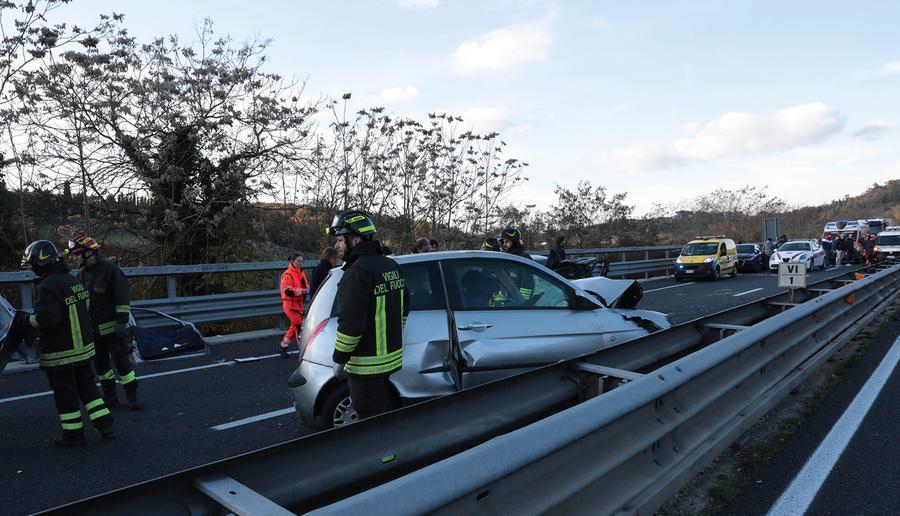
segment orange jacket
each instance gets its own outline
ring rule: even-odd
[[[283,302],[283,308],[286,313],[292,312],[303,313],[303,301],[309,288],[309,284],[304,271],[296,267],[291,262],[287,268],[283,273],[281,277],[281,295]]]

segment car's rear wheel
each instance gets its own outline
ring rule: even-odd
[[[349,393],[349,389],[346,382],[341,382],[328,391],[323,399],[319,413],[315,417],[315,424],[318,429],[328,429],[339,426],[346,426],[358,420],[358,415],[352,406]]]

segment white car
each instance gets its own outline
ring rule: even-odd
[[[805,264],[808,271],[818,268],[824,269],[827,264],[827,255],[825,251],[816,240],[797,240],[786,242],[776,250],[770,259],[769,266],[770,270],[777,271],[779,263],[801,263]]]
[[[389,378],[397,401],[410,402],[455,392],[459,389],[492,381],[546,364],[607,348],[670,326],[665,313],[635,309],[643,290],[636,281],[594,277],[569,281],[532,260],[506,253],[474,251],[449,251],[397,256],[410,296],[410,313],[403,337],[403,367]],[[288,381],[297,411],[303,420],[319,428],[345,425],[355,420],[346,383],[333,377],[332,360],[337,328],[336,293],[343,271],[335,267],[317,291],[302,325],[300,365]],[[527,299],[520,291],[524,285],[533,292]]]

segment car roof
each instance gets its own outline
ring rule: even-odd
[[[520,261],[524,263],[528,263],[537,264],[533,260],[525,258],[509,253],[493,251],[467,250],[461,250],[457,251],[441,251],[401,255],[395,255],[391,257],[401,264],[427,262],[442,260],[472,258]]]

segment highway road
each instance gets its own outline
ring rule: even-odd
[[[56,449],[51,443],[59,431],[54,407],[44,374],[37,371],[0,375],[0,485],[4,486],[0,500],[0,514],[24,514],[42,510],[149,479],[294,439],[310,433],[293,413],[285,381],[296,365],[296,355],[285,361],[276,355],[278,338],[217,345],[208,356],[156,364],[137,365],[143,410],[132,412],[120,407],[113,411],[118,438],[105,443],[89,428],[87,447],[75,449]],[[666,312],[676,324],[779,293],[775,274],[761,273],[709,281],[678,283],[671,279],[645,282],[645,296],[639,307]],[[843,274],[846,269],[813,272],[809,282]]]

